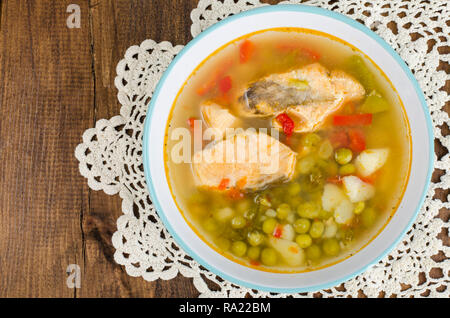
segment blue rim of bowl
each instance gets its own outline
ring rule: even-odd
[[[434,139],[431,119],[423,93],[417,81],[406,64],[401,58],[382,38],[360,23],[339,13],[316,7],[304,5],[284,4],[286,5],[271,5],[257,8],[242,12],[227,18],[213,25],[201,33],[186,45],[178,54],[164,73],[157,86],[150,102],[144,126],[143,141],[143,156],[144,172],[151,199],[157,210],[159,216],[177,243],[182,247],[184,251],[204,267],[215,274],[235,284],[249,288],[268,292],[285,293],[289,293],[310,292],[328,288],[338,285],[360,274],[389,254],[400,241],[412,225],[416,218],[424,202],[427,191],[429,187],[434,164]],[[421,195],[420,201],[413,216],[408,224],[388,249],[376,257],[365,266],[351,274],[337,280],[331,282],[308,287],[284,288],[276,288],[258,285],[243,281],[228,275],[210,265],[187,246],[174,230],[166,217],[155,193],[155,189],[150,176],[150,172],[149,149],[147,148],[149,135],[149,123],[153,114],[155,103],[170,71],[178,62],[181,58],[195,43],[208,34],[230,22],[240,18],[270,12],[278,12],[280,11],[303,12],[316,14],[333,18],[349,25],[371,37],[387,51],[397,62],[411,81],[420,100],[426,120],[430,148],[429,151],[429,164],[426,182]]]

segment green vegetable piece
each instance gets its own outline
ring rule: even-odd
[[[216,221],[212,218],[208,218],[204,221],[203,225],[204,229],[208,232],[215,232],[217,231],[219,227],[217,221]]]
[[[330,141],[327,139],[322,142],[319,147],[318,152],[319,157],[323,159],[327,159],[332,155],[333,151],[333,147]]]
[[[375,89],[376,81],[374,76],[366,65],[362,57],[357,55],[353,55],[348,59],[347,63],[347,67],[348,71],[358,79],[367,91],[371,91]]]
[[[231,247],[231,250],[233,254],[239,257],[243,257],[245,254],[247,250],[247,246],[245,242],[241,241],[236,241],[235,243],[234,241]]]
[[[356,169],[354,165],[350,163],[344,165],[339,168],[339,174],[342,176],[349,175],[355,173]]]
[[[231,243],[227,238],[220,237],[217,241],[217,246],[223,251],[228,251],[230,249]]]
[[[297,167],[298,171],[302,174],[306,174],[308,173],[314,168],[315,164],[315,160],[313,156],[309,155],[305,157],[304,157],[298,161]]]
[[[252,246],[257,246],[261,244],[264,240],[264,235],[261,233],[257,231],[253,231],[248,234],[248,239],[247,237],[248,243]]]
[[[367,228],[372,226],[374,223],[376,219],[376,211],[372,208],[369,207],[369,208],[364,209],[361,214],[361,219],[363,226]]]
[[[264,265],[269,266],[274,266],[277,262],[277,254],[274,249],[270,248],[265,248],[261,253],[261,260]]]
[[[312,202],[307,202],[300,204],[297,209],[297,213],[300,217],[310,219],[318,218],[320,210],[318,206]]]
[[[311,226],[309,233],[312,238],[320,238],[322,235],[324,231],[325,227],[323,222],[319,221],[314,221]]]
[[[306,248],[312,245],[312,239],[310,235],[306,234],[301,234],[296,237],[296,242],[299,246],[301,248]]]
[[[309,229],[310,229],[311,223],[308,219],[304,218],[299,218],[301,219],[297,219],[294,223],[293,226],[296,233],[303,234],[308,233]]]
[[[308,259],[313,260],[318,260],[321,256],[321,250],[319,246],[315,244],[312,245],[306,249],[306,255]]]
[[[273,218],[269,218],[264,221],[262,227],[263,232],[267,234],[272,234],[274,230],[277,225],[277,221]]]
[[[299,183],[295,182],[293,183],[291,183],[288,187],[288,194],[291,196],[295,196],[299,194],[301,190],[301,187]]]
[[[293,86],[299,90],[306,90],[309,88],[308,81],[304,80],[300,80],[295,78],[292,78],[288,80],[289,85],[292,86]]]
[[[247,254],[248,258],[251,260],[258,260],[260,256],[261,250],[260,252],[260,248],[255,246],[252,246],[248,249]]]
[[[242,229],[246,224],[246,219],[244,217],[240,216],[236,216],[231,219],[231,227],[234,229]]]
[[[384,98],[378,93],[374,90],[369,94],[360,108],[360,112],[365,113],[371,113],[373,114],[383,112],[389,109],[389,105],[385,98]]]
[[[279,206],[278,207],[276,211],[277,211],[277,218],[281,220],[285,220],[291,211],[291,209],[289,205],[284,203]]]
[[[324,240],[324,241],[322,245],[322,248],[325,253],[326,254],[330,256],[334,256],[338,255],[340,251],[340,247],[339,243],[336,239],[332,238]]]
[[[321,141],[321,137],[318,135],[314,133],[309,133],[302,138],[302,142],[303,146],[311,147],[315,146]]]
[[[336,162],[340,164],[340,165],[344,165],[348,163],[352,160],[353,154],[351,150],[347,148],[339,148],[335,153],[335,158]]]
[[[357,202],[354,207],[354,211],[352,212],[357,215],[362,213],[365,207],[365,202],[363,201],[359,201],[361,202]]]

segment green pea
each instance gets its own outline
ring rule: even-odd
[[[321,254],[321,250],[319,246],[315,244],[314,244],[310,246],[306,249],[306,255],[308,259],[312,260],[316,260],[320,258],[322,253]]]
[[[363,226],[367,228],[368,227],[372,226],[374,224],[376,217],[376,211],[372,208],[367,208],[363,210],[361,214],[361,219]]]
[[[303,145],[309,147],[317,145],[320,142],[321,138],[320,136],[314,133],[309,133],[303,137],[302,142]]]
[[[266,248],[262,250],[261,255],[261,260],[264,265],[269,266],[274,266],[277,262],[277,254],[274,249],[270,248]]]
[[[353,154],[351,150],[347,148],[339,148],[335,153],[335,158],[336,162],[340,164],[340,165],[344,165],[348,163],[352,160]]]
[[[328,176],[336,176],[337,172],[338,174],[338,168],[339,170],[337,163],[333,161],[329,161],[327,167],[325,168],[325,172],[327,175]]]
[[[311,226],[309,233],[312,238],[319,238],[322,236],[325,227],[323,222],[319,221],[314,221]]]
[[[296,237],[296,242],[299,246],[301,248],[306,248],[312,245],[312,239],[310,235],[306,234],[301,234]]]
[[[310,228],[311,224],[311,223],[308,219],[302,218],[301,218],[295,221],[293,225],[295,231],[300,234],[304,234],[308,232]]]
[[[297,213],[300,217],[305,218],[313,219],[318,217],[319,215],[320,210],[318,206],[312,202],[306,202],[304,203],[299,205],[297,209]]]
[[[352,212],[357,215],[362,213],[365,207],[365,202],[363,201],[359,201],[361,202],[357,202],[354,207],[354,211]]]
[[[300,205],[303,200],[302,199],[299,195],[295,195],[297,196],[292,196],[287,200],[291,207],[295,209]]]
[[[321,209],[319,213],[319,218],[324,220],[328,219],[333,216],[333,212],[331,211],[326,211],[322,209]]]
[[[274,230],[277,225],[277,221],[273,218],[269,218],[264,221],[262,227],[263,232],[267,234],[272,234]]]
[[[230,249],[231,244],[230,240],[226,238],[220,237],[217,241],[217,245],[222,251],[226,251]]]
[[[325,253],[326,254],[330,256],[334,256],[338,255],[340,251],[340,247],[339,243],[336,239],[332,238],[324,240],[324,241],[322,245],[322,248]]]
[[[328,140],[326,140],[322,142],[319,147],[318,152],[319,157],[323,159],[327,159],[330,158],[333,152],[333,148],[331,142]]]
[[[288,187],[288,194],[291,196],[295,196],[299,194],[301,190],[301,187],[299,183],[295,182],[293,183],[291,183]]]
[[[248,249],[247,253],[247,257],[248,256],[250,260],[255,260],[259,259],[260,253],[261,252],[259,247],[253,246],[252,246]]]
[[[339,168],[339,173],[341,176],[348,175],[355,173],[356,169],[354,165],[350,163],[344,165]]]
[[[236,216],[231,219],[231,227],[234,229],[242,229],[246,224],[246,219],[244,217],[240,216]]]
[[[247,246],[245,242],[241,241],[236,241],[235,243],[234,241],[231,247],[231,250],[233,254],[239,257],[243,257],[245,254],[247,250]]]
[[[315,164],[315,160],[313,156],[309,155],[305,157],[304,157],[298,161],[297,167],[298,171],[302,174],[306,174],[310,172],[313,168]]]
[[[247,239],[250,245],[253,246],[257,246],[261,244],[264,240],[264,235],[261,233],[257,231],[253,231],[248,234],[248,238]]]
[[[217,231],[219,227],[217,222],[212,218],[208,218],[204,221],[203,225],[204,229],[209,232],[215,232]]]
[[[289,205],[284,203],[279,206],[278,207],[276,211],[277,211],[277,218],[281,220],[284,220],[288,216],[291,211],[291,209]]]

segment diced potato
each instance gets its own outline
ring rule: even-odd
[[[336,234],[338,229],[336,222],[332,219],[334,218],[330,218],[326,221],[325,222],[325,229],[323,234],[323,238],[331,238],[335,237]]]
[[[383,166],[387,160],[389,153],[389,149],[385,148],[378,149],[367,149],[361,152],[355,160],[354,163],[356,167],[358,174],[364,177],[371,175]]]
[[[303,249],[300,248],[297,243],[288,240],[273,238],[272,236],[269,241],[270,246],[274,248],[281,256],[288,265],[293,266],[298,266],[303,264],[305,258]]]
[[[284,226],[283,224],[281,238],[286,240],[293,241],[295,236],[295,232],[293,226],[289,224],[285,224]]]
[[[354,203],[367,200],[373,197],[375,193],[375,187],[370,184],[364,182],[356,176],[347,176],[342,179],[345,191],[351,202]]]
[[[324,210],[329,212],[335,209],[345,198],[345,196],[343,192],[338,186],[334,184],[329,183],[324,186],[324,191],[322,197],[322,206]]]
[[[353,205],[346,197],[336,208],[334,213],[335,221],[340,224],[348,224],[351,220],[353,217]]]
[[[221,222],[225,222],[231,219],[234,215],[234,211],[232,208],[228,207],[223,207],[225,208],[218,209],[214,214],[214,218],[219,221]]]

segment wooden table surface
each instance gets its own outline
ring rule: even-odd
[[[118,195],[114,196],[90,190],[85,179],[80,174],[73,150],[81,141],[82,133],[99,119],[118,115],[120,107],[114,82],[116,64],[123,56],[127,48],[150,38],[158,42],[166,40],[176,44],[186,44],[190,39],[190,11],[197,6],[197,0],[83,0],[28,0],[0,0],[0,231],[0,297],[195,297],[199,294],[190,280],[180,275],[173,280],[149,282],[128,276],[123,268],[114,262],[111,237],[116,228],[116,220],[121,214],[121,201]],[[71,289],[66,286],[66,269],[69,264],[80,264],[82,276],[80,289]],[[70,29],[66,26],[67,8],[72,2],[81,6],[81,28]]]

